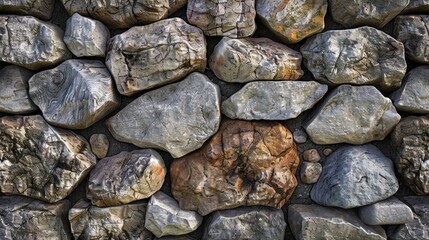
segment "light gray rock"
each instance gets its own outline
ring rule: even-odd
[[[91,200],[92,204],[100,207],[120,205],[147,198],[156,192],[161,189],[167,171],[162,158],[156,151],[149,149],[142,149],[129,152],[122,152],[114,156],[105,158],[99,161],[95,167],[91,172],[88,182],[87,191],[87,198]]]
[[[332,91],[314,111],[304,125],[306,131],[312,141],[317,144],[329,144],[342,143],[361,144],[370,142],[376,140],[383,140],[393,129],[400,120],[400,116],[397,112],[390,99],[385,97],[373,86],[361,86],[341,85]]]
[[[302,162],[301,164],[301,168],[300,173],[301,181],[305,184],[313,184],[317,182],[322,172],[322,166],[320,163],[316,162]]]
[[[201,147],[205,141],[217,132],[221,120],[220,107],[220,91],[218,86],[210,81],[205,75],[198,73],[192,73],[182,81],[162,87],[144,94],[129,104],[118,113],[107,121],[107,125],[109,130],[117,140],[130,143],[143,148],[155,148],[167,151],[175,158],[183,156]]]
[[[55,128],[46,123],[44,119],[38,115],[33,116],[7,116],[0,118],[0,191],[5,194],[10,195],[20,195],[27,196],[49,202],[56,202],[68,196],[73,190],[86,176],[96,163],[96,158],[91,151],[88,142],[82,137],[70,131]]]
[[[214,212],[207,221],[204,232],[203,239],[211,240],[212,239],[241,239],[258,240],[262,239],[279,240],[284,240],[286,225],[282,210],[265,207],[256,207],[242,207],[240,208]]]
[[[402,14],[415,13],[419,13],[428,14],[429,12],[429,0],[410,0],[410,2],[407,6],[402,12]]]
[[[157,240],[196,240],[196,239],[191,237],[187,235],[182,235],[180,236],[169,236],[158,238],[154,238]]]
[[[0,0],[0,13],[9,13],[21,15],[30,15],[38,18],[44,20],[49,20],[51,17],[54,9],[54,5],[55,1],[53,0]]]
[[[301,52],[304,58],[304,64],[312,73],[316,79],[333,85],[343,84],[347,83],[357,85],[374,85],[383,90],[389,91],[400,87],[402,79],[405,74],[407,66],[405,59],[404,47],[402,43],[396,40],[383,32],[371,27],[361,27],[359,28],[343,30],[331,30],[317,35],[307,40],[305,44],[301,47]]]
[[[103,63],[97,60],[79,60],[75,59],[65,61],[57,67],[34,74],[29,81],[30,90],[29,94],[34,103],[40,108],[45,119],[53,125],[65,128],[76,129],[83,129],[88,127],[95,123],[114,110],[120,105],[120,100],[116,91],[110,75]]]
[[[307,137],[308,137],[306,133],[303,131],[298,129],[293,132],[293,137],[296,143],[305,143],[307,141]]]
[[[109,45],[109,51],[106,58],[106,64],[112,74],[120,93],[127,96],[145,90],[177,81],[194,71],[204,72],[206,65],[206,42],[203,34],[201,30],[188,24],[180,18],[172,18],[144,26],[136,26],[123,33],[113,37]]]
[[[278,43],[266,38],[254,38],[232,39],[228,37],[224,37],[215,47],[209,61],[209,66],[218,78],[228,82],[247,82],[257,80],[296,80],[302,77],[303,73],[301,69],[301,62],[302,58],[301,54],[284,45]]]
[[[179,205],[175,200],[164,193],[160,191],[152,195],[148,204],[146,213],[145,224],[145,228],[152,232],[155,236],[159,238],[163,236],[172,235],[183,235],[191,232],[197,229],[201,224],[203,219],[201,215],[194,211],[187,211],[180,209]]]
[[[329,86],[320,84],[314,81],[260,81],[247,84],[240,90],[222,103],[222,113],[228,117],[234,119],[257,120],[263,119],[266,120],[283,120],[295,118],[302,112],[311,108],[324,96]]]
[[[75,13],[67,20],[65,33],[64,34],[64,41],[68,48],[75,56],[80,57],[104,57],[106,53],[107,48],[107,44],[110,38],[110,33],[108,28],[103,24],[99,21],[84,17],[77,13]]]
[[[405,204],[395,197],[392,197],[385,200],[369,205],[359,208],[358,212],[359,216],[364,223],[370,225],[383,225],[404,224],[413,221],[414,215],[411,209]]]
[[[321,205],[339,207],[347,209],[352,208],[359,207],[377,202],[386,199],[395,194],[399,187],[398,182],[395,176],[395,169],[392,161],[383,155],[381,151],[373,145],[368,144],[359,146],[345,146],[341,147],[323,161],[323,171],[317,183],[313,185],[310,195],[312,200]]]
[[[63,41],[63,31],[57,26],[51,23],[45,22],[30,16],[0,15],[0,61],[2,61],[17,65],[33,70],[54,66],[72,56]]]
[[[92,134],[90,138],[90,143],[92,151],[99,159],[103,158],[107,155],[109,148],[110,143],[106,135],[104,134]]]
[[[324,239],[337,240],[349,239],[358,240],[386,240],[386,235],[384,229],[379,226],[369,226],[363,223],[353,211],[334,208],[325,207],[314,204],[310,205],[293,204],[288,207],[288,222],[295,239],[300,240]]]

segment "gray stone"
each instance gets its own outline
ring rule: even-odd
[[[301,166],[301,170],[300,174],[301,180],[304,184],[313,184],[317,182],[322,172],[322,166],[320,163],[316,162],[302,162]]]
[[[88,142],[82,137],[70,131],[55,128],[46,123],[44,119],[38,115],[33,116],[7,116],[0,118],[0,191],[5,194],[10,195],[20,195],[27,196],[49,202],[56,202],[68,196],[73,190],[86,176],[96,163],[96,157],[92,154]]]
[[[103,158],[107,155],[110,143],[106,135],[104,134],[92,134],[90,138],[90,143],[92,151],[99,159]]]
[[[0,0],[0,13],[9,13],[23,15],[31,15],[40,19],[45,20],[49,20],[51,17],[54,9],[54,5],[55,1],[53,0]]]
[[[295,141],[295,142],[300,143],[305,143],[307,140],[307,134],[303,131],[298,129],[293,132],[293,137]]]
[[[301,64],[302,58],[301,54],[284,45],[278,43],[266,38],[254,38],[232,39],[228,37],[224,37],[215,47],[209,61],[209,66],[218,78],[228,82],[247,82],[257,80],[296,80],[302,77],[303,73],[301,69]]]
[[[179,205],[175,200],[164,193],[160,191],[152,195],[148,204],[145,221],[145,228],[152,232],[158,238],[163,236],[170,235],[183,235],[191,232],[197,229],[201,224],[203,219],[201,215],[194,211],[188,211],[180,209]]]
[[[63,30],[54,24],[38,20],[37,18],[29,16],[0,15],[0,61],[2,61],[17,65],[33,70],[54,66],[72,56],[63,41]]]
[[[187,235],[182,235],[180,236],[169,236],[158,238],[154,238],[157,240],[196,240],[196,239],[191,237]]]
[[[317,144],[330,144],[341,143],[362,144],[377,140],[383,140],[393,129],[400,120],[400,116],[397,112],[390,99],[385,97],[373,86],[361,86],[341,85],[332,91],[318,106],[304,125],[306,131],[312,141]]]
[[[386,235],[384,229],[379,226],[369,226],[363,223],[353,211],[334,208],[323,207],[315,204],[309,205],[294,204],[289,206],[288,211],[288,222],[295,239],[300,240],[322,239],[339,240],[347,239],[360,240],[386,240]]]
[[[11,65],[7,66],[0,70],[0,82],[1,86],[0,91],[0,112],[3,112],[13,114],[21,114],[30,113],[38,110],[37,106],[32,102],[28,94],[28,88],[29,90],[28,82],[29,78],[33,75],[33,73],[21,67]]]
[[[330,148],[325,148],[323,151],[324,156],[330,156],[328,155],[332,154],[333,150]]]
[[[326,206],[333,206],[347,209],[352,208],[359,207],[377,202],[386,199],[395,194],[399,187],[396,177],[393,163],[389,158],[385,157],[381,151],[373,145],[368,144],[359,146],[345,146],[341,147],[323,161],[323,171],[317,183],[313,185],[310,195],[312,200],[319,204]]]
[[[240,239],[259,240],[263,239],[278,240],[284,240],[286,225],[282,210],[265,207],[258,207],[243,207],[235,209],[214,212],[208,220],[206,224],[204,234],[202,239],[208,240],[215,239]]]
[[[222,103],[222,113],[228,117],[234,119],[257,120],[263,119],[266,120],[283,120],[295,118],[302,112],[311,108],[324,96],[329,86],[320,84],[314,81],[260,81],[247,84],[240,90]]]
[[[318,149],[309,149],[307,150],[306,150],[302,153],[303,155],[304,160],[308,162],[319,162],[321,159],[320,155],[317,150]]]
[[[365,224],[372,225],[381,225],[404,224],[413,221],[414,215],[411,209],[405,204],[395,197],[392,197],[385,200],[366,206],[359,208],[358,212],[361,219]]]
[[[182,81],[162,87],[144,94],[129,104],[118,113],[107,121],[107,125],[116,140],[130,143],[143,148],[155,148],[167,151],[175,158],[183,156],[201,147],[206,140],[218,131],[220,120],[220,91],[218,86],[210,81],[205,75],[198,73],[192,73]]]
[[[312,73],[314,77],[318,80],[334,85],[349,83],[356,85],[374,85],[383,90],[389,91],[400,87],[402,79],[405,74],[407,66],[405,59],[404,47],[402,43],[396,40],[383,32],[371,27],[362,27],[358,28],[345,30],[333,30],[321,33],[307,40],[305,44],[300,48],[304,58],[304,64]]]
[[[55,68],[37,73],[29,80],[30,89],[29,94],[34,103],[40,108],[45,119],[53,125],[65,128],[76,129],[80,129],[87,128],[107,115],[117,108],[120,104],[120,100],[116,91],[110,75],[103,63],[97,60],[67,60]]]
[[[410,0],[410,2],[407,6],[402,12],[402,14],[415,13],[421,13],[425,14],[429,13],[429,0]]]
[[[64,41],[68,48],[75,56],[80,57],[104,57],[106,53],[107,45],[110,38],[110,34],[109,30],[105,25],[98,21],[82,16],[75,12],[67,21],[66,28],[64,35]]]
[[[206,42],[203,34],[201,30],[188,24],[180,18],[172,18],[144,26],[136,26],[121,34],[114,36],[111,40],[106,60],[106,64],[112,74],[120,93],[128,96],[141,91],[177,81],[194,71],[204,72],[206,65]]]
[[[161,189],[167,171],[162,158],[156,151],[149,149],[143,149],[130,152],[122,152],[114,156],[105,158],[99,161],[95,167],[91,172],[88,182],[87,191],[87,198],[95,205],[99,207],[120,205],[147,198],[156,192]]]

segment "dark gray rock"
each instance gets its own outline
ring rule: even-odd
[[[364,223],[370,225],[383,225],[404,224],[413,221],[414,215],[411,209],[405,204],[395,197],[392,197],[385,200],[369,205],[359,208],[358,212],[359,216]]]
[[[0,13],[9,13],[23,15],[30,15],[38,18],[44,20],[49,20],[51,17],[54,9],[54,5],[55,1],[53,0],[0,0]]]
[[[429,14],[429,0],[410,0],[410,2],[407,6],[402,12],[402,14],[417,13]]]

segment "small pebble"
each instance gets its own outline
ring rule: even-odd
[[[317,150],[315,149],[308,149],[310,150],[305,150],[303,153],[303,157],[305,161],[310,162],[319,162],[321,158]]]
[[[302,162],[300,175],[301,179],[302,182],[306,184],[313,184],[317,182],[321,174],[322,170],[322,166],[320,163],[316,162]]]
[[[330,148],[327,148],[323,150],[323,152],[324,156],[328,156],[334,151]]]
[[[106,157],[109,147],[109,141],[106,135],[104,134],[93,134],[90,138],[90,143],[92,150],[93,153],[100,159]]]
[[[307,135],[304,131],[300,130],[295,130],[293,133],[293,137],[295,141],[295,142],[300,143],[305,143],[307,140]]]

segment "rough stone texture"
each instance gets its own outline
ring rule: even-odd
[[[302,77],[303,73],[301,69],[301,64],[302,58],[301,54],[284,45],[278,43],[266,38],[254,38],[232,39],[228,37],[224,37],[215,47],[209,61],[209,66],[218,78],[228,82],[247,82],[257,80],[296,80]]]
[[[375,0],[371,1],[363,0],[329,0],[330,11],[334,21],[339,23],[345,27],[350,28],[360,26],[372,26],[378,28],[382,28],[405,8],[411,0],[392,0],[388,1],[382,0]]]
[[[307,134],[303,131],[298,129],[293,132],[293,137],[296,143],[305,143],[307,140]]]
[[[382,201],[366,206],[359,208],[358,212],[361,219],[365,224],[372,225],[381,225],[404,224],[413,221],[414,215],[411,209],[405,204],[395,197],[390,198]]]
[[[403,14],[410,13],[421,13],[425,14],[429,13],[429,0],[410,0],[410,2],[407,6],[402,12]]]
[[[251,36],[256,29],[255,16],[256,16],[255,5],[255,0],[249,0],[189,0],[187,6],[187,18],[190,24],[197,26],[203,30],[205,35],[210,36],[227,36],[233,38],[239,38]]]
[[[381,151],[373,145],[368,144],[359,146],[345,146],[341,147],[323,161],[323,171],[318,181],[313,187],[310,194],[312,200],[321,205],[339,207],[347,209],[358,207],[370,204],[386,199],[395,194],[399,187],[395,174],[394,166],[392,161],[383,155]]]
[[[31,15],[40,19],[44,20],[48,20],[51,18],[54,7],[55,0],[0,0],[0,13],[9,13],[23,15]]]
[[[87,198],[91,200],[92,204],[100,207],[120,205],[143,199],[148,198],[162,187],[166,173],[166,169],[162,157],[156,151],[149,149],[143,149],[130,152],[122,152],[114,156],[105,158],[99,161],[95,167],[91,172],[88,182],[87,191]]]
[[[27,196],[49,202],[55,202],[64,198],[72,192],[72,191],[89,172],[92,167],[96,164],[96,157],[92,154],[88,143],[84,138],[70,131],[55,128],[47,124],[41,116],[37,115],[33,116],[8,116],[0,118],[0,191],[5,194],[10,195],[20,195]]]
[[[68,48],[75,56],[80,57],[104,57],[106,53],[107,45],[110,38],[110,34],[109,30],[105,25],[98,21],[82,16],[77,13],[75,13],[67,20],[65,33],[64,36],[64,41]]]
[[[304,184],[313,184],[317,182],[322,172],[322,166],[320,163],[316,162],[302,162],[301,165],[301,170],[300,174],[301,180]]]
[[[83,200],[80,200],[70,209],[68,217],[70,222],[72,233],[75,239],[137,239],[148,240],[153,238],[152,233],[143,227],[145,222],[145,216],[147,203],[143,203],[139,202],[126,205],[102,208],[91,206],[90,203]]]
[[[180,80],[188,74],[194,71],[204,72],[206,65],[206,42],[203,34],[201,30],[188,24],[180,18],[172,18],[144,26],[136,26],[121,34],[114,36],[111,40],[106,60],[106,64],[112,74],[120,93],[127,96],[148,89]]]
[[[210,81],[205,75],[198,73],[192,73],[182,81],[146,93],[129,104],[118,113],[107,121],[107,125],[110,131],[117,140],[130,143],[143,148],[155,148],[167,151],[175,158],[183,156],[201,147],[208,138],[217,132],[221,118],[220,113],[220,91],[218,86]]]
[[[304,123],[304,127],[311,140],[317,144],[329,144],[342,143],[361,144],[370,142],[376,140],[383,140],[392,130],[400,120],[400,116],[397,112],[390,99],[385,97],[373,86],[360,86],[342,85],[331,91],[313,112],[309,119]]]
[[[163,236],[170,235],[181,235],[189,233],[197,229],[201,225],[203,218],[197,213],[193,211],[187,211],[180,209],[179,205],[175,200],[164,193],[159,191],[152,196],[148,204],[145,221],[145,228],[152,232],[158,238]]]
[[[252,82],[247,84],[240,90],[222,103],[222,113],[228,117],[234,119],[257,120],[283,120],[295,118],[304,111],[309,109],[315,105],[325,94],[329,86],[320,84],[314,81],[260,81],[258,82]]]
[[[196,240],[196,239],[191,237],[187,235],[181,235],[179,236],[169,236],[158,238],[154,238],[157,240]]]
[[[296,43],[307,37],[322,31],[325,27],[324,18],[327,11],[328,4],[327,0],[274,0],[276,1],[268,0],[256,0],[256,10],[258,15],[264,24],[276,34],[283,41],[287,43]]]
[[[333,150],[330,148],[325,148],[323,151],[324,156],[330,156],[328,155],[332,154]]]
[[[34,74],[32,72],[20,67],[12,65],[9,65],[0,70],[0,82],[1,86],[0,91],[0,112],[3,112],[13,114],[21,114],[30,113],[38,110],[37,106],[32,102],[28,94],[28,88],[29,90],[28,82],[29,78]]]
[[[224,239],[238,239],[259,240],[263,239],[278,240],[282,240],[284,239],[286,224],[283,214],[281,210],[264,207],[255,207],[243,207],[236,209],[222,211],[218,211],[212,214],[206,224],[203,239],[211,240]]]
[[[63,41],[63,31],[57,26],[51,23],[41,21],[34,17],[30,16],[0,15],[0,61],[2,61],[17,65],[34,70],[42,68],[51,67],[71,57],[71,55]]]
[[[110,143],[106,135],[104,134],[92,134],[90,138],[90,145],[93,153],[99,158],[103,158],[107,155]]]
[[[389,91],[400,87],[401,81],[405,74],[407,66],[405,59],[404,48],[403,44],[383,32],[371,27],[360,27],[360,28],[344,30],[333,30],[321,33],[307,40],[305,44],[301,47],[301,52],[304,58],[304,64],[312,73],[316,79],[333,85],[348,83],[356,85],[374,85],[383,90]]]
[[[345,239],[362,240],[386,240],[386,232],[379,226],[369,226],[364,224],[355,213],[349,210],[345,210],[336,208],[330,208],[321,206],[314,204],[310,205],[294,204],[289,206],[288,211],[288,222],[294,237],[298,240],[324,239],[341,240]]]
[[[29,81],[30,90],[29,94],[34,103],[40,108],[43,113],[44,118],[50,123],[56,126],[73,129],[80,129],[87,128],[107,115],[119,106],[120,100],[114,86],[114,84],[108,71],[102,62],[95,60],[75,60],[66,61],[57,67],[34,74]]]
[[[217,210],[233,208],[244,205],[263,205],[272,207],[281,208],[291,196],[297,184],[295,175],[299,162],[299,157],[290,131],[281,124],[273,122],[253,122],[224,119],[218,132],[199,150],[179,159],[174,160],[170,166],[171,187],[174,198],[178,201],[181,208],[188,210],[196,210],[203,216]]]
[[[312,162],[319,162],[321,159],[320,155],[317,150],[318,149],[308,149],[303,152],[303,157],[305,161]]]

